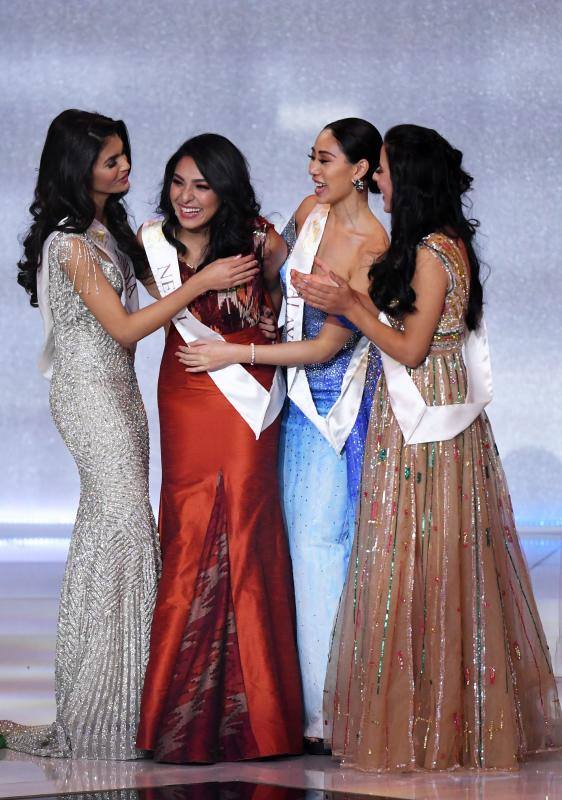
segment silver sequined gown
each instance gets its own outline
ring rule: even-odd
[[[140,696],[148,654],[150,627],[160,566],[158,538],[148,494],[148,461],[149,447],[147,421],[130,351],[111,338],[87,308],[64,270],[69,254],[71,234],[57,234],[49,249],[49,296],[54,322],[55,350],[50,402],[54,422],[77,464],[80,477],[80,501],[70,546],[60,600],[55,665],[57,720],[48,727],[8,727],[7,745],[14,749],[45,756],[102,759],[133,759],[144,755],[135,748]],[[122,294],[122,274],[93,247],[87,234],[80,234],[81,247],[88,249],[93,261],[85,291],[94,291],[99,268],[118,294]]]

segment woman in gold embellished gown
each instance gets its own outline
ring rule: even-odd
[[[371,771],[471,768],[511,769],[527,754],[562,745],[560,709],[549,653],[517,534],[507,484],[484,406],[492,393],[485,328],[481,319],[482,297],[478,260],[472,245],[476,224],[464,218],[461,199],[473,180],[461,167],[462,155],[433,130],[405,124],[391,129],[385,137],[377,179],[393,223],[390,250],[371,270],[371,297],[380,317],[332,273],[336,288],[295,277],[304,299],[328,312],[344,314],[382,349],[384,375],[376,391],[363,468],[360,509],[348,574],[335,629],[325,694],[325,719],[334,752],[345,765]]]

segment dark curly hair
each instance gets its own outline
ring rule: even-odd
[[[186,253],[186,248],[176,237],[176,230],[179,226],[170,198],[170,190],[178,162],[185,157],[191,157],[203,176],[220,200],[219,208],[209,223],[210,229],[209,241],[199,269],[219,258],[252,252],[254,246],[253,233],[261,210],[250,180],[249,169],[245,157],[231,141],[220,135],[212,133],[204,133],[187,140],[171,157],[166,165],[159,204],[157,211],[164,215],[163,230],[165,237],[182,256]]]
[[[461,239],[465,246],[470,265],[470,291],[465,323],[470,331],[475,329],[480,321],[483,303],[483,289],[480,277],[480,264],[473,245],[473,239],[479,224],[477,220],[466,218],[464,211],[463,195],[470,189],[473,179],[462,167],[462,152],[453,147],[434,130],[414,125],[397,125],[385,134],[384,142],[392,183],[391,234],[390,247],[382,258],[373,265],[369,274],[371,281],[370,297],[379,309],[397,318],[415,310],[415,293],[411,286],[415,268],[417,246],[426,235],[439,232]]]
[[[373,174],[379,163],[380,152],[382,144],[382,136],[376,127],[366,120],[359,118],[346,118],[330,123],[323,130],[330,130],[340,145],[343,152],[352,165],[363,159],[367,160],[369,165],[367,172],[363,179],[371,193],[379,193],[378,187],[373,178]]]
[[[116,134],[123,143],[124,151],[130,163],[131,159],[129,139],[125,124],[102,115],[73,109],[69,109],[58,115],[50,125],[42,152],[33,202],[29,209],[34,220],[23,240],[23,257],[18,263],[18,283],[29,293],[31,306],[37,306],[37,271],[41,263],[42,248],[46,239],[52,231],[85,232],[93,222],[95,215],[95,205],[90,195],[92,168],[107,138]],[[146,260],[128,222],[127,212],[122,200],[124,193],[109,196],[105,206],[106,226],[115,238],[120,249],[131,257],[137,277],[146,272]]]

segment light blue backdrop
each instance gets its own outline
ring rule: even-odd
[[[467,168],[475,175],[474,214],[482,221],[481,250],[492,271],[487,286],[487,313],[492,341],[496,396],[490,413],[509,478],[516,514],[521,525],[562,525],[562,374],[559,363],[562,227],[561,185],[562,5],[555,0],[429,0],[354,0],[339,2],[193,0],[151,3],[103,0],[0,0],[2,111],[0,117],[2,217],[0,232],[0,345],[2,356],[0,411],[1,480],[0,485],[0,522],[70,522],[77,504],[78,483],[73,464],[50,420],[47,384],[34,366],[41,341],[41,319],[15,281],[19,236],[25,229],[40,153],[49,121],[65,107],[79,107],[126,119],[134,148],[130,206],[138,224],[150,214],[167,157],[186,137],[209,129],[230,136],[247,155],[264,210],[279,226],[309,190],[306,153],[317,131],[330,120],[349,115],[365,116],[382,130],[406,120],[435,127],[465,152]],[[158,499],[159,458],[155,387],[163,336],[157,333],[139,347],[138,370],[151,422],[153,496]]]

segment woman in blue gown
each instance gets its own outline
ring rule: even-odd
[[[369,284],[368,273],[373,261],[386,250],[388,242],[384,229],[368,207],[368,191],[377,191],[371,177],[377,165],[382,141],[378,130],[365,120],[350,118],[331,123],[322,130],[311,148],[309,173],[315,184],[315,194],[305,198],[283,231],[289,254],[280,274],[285,300],[284,342],[253,346],[201,341],[181,349],[180,359],[190,371],[212,371],[233,363],[261,363],[287,366],[288,399],[283,417],[280,450],[280,476],[285,519],[292,557],[297,611],[297,632],[305,705],[305,738],[310,740],[309,750],[323,752],[323,691],[332,629],[345,577],[353,534],[365,435],[380,366],[378,353],[361,333],[342,318],[330,316],[304,305],[291,284],[290,269],[314,273],[317,279],[325,280],[321,259],[329,260],[335,271],[366,296]]]

